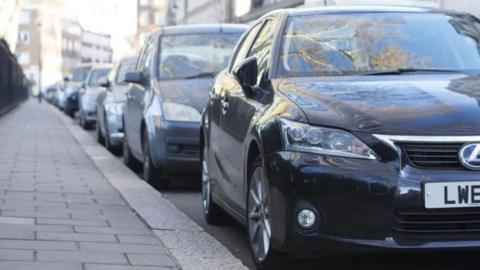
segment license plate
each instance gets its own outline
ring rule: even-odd
[[[480,181],[474,181],[470,182],[460,182],[438,183],[424,183],[424,195],[425,207],[428,209],[449,208],[472,207],[480,207]]]

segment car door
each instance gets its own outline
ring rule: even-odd
[[[231,82],[229,87],[220,95],[222,110],[221,125],[222,137],[220,146],[223,151],[222,159],[225,171],[224,179],[225,183],[229,185],[229,197],[233,200],[234,206],[239,208],[241,212],[244,208],[246,203],[246,199],[244,191],[244,161],[246,157],[246,150],[244,147],[244,142],[250,127],[250,123],[252,118],[258,110],[262,110],[264,105],[253,98],[246,97],[243,90],[234,74],[231,71],[229,74]],[[244,58],[256,56],[258,60],[258,71],[261,77],[268,72],[270,61],[270,56],[276,22],[272,19],[266,19],[262,25],[252,44],[250,49]],[[235,65],[232,70],[236,69]],[[242,60],[237,65],[244,61]]]
[[[222,197],[222,200],[229,201],[229,194],[231,190],[231,186],[228,176],[226,176],[224,167],[227,166],[222,162],[224,150],[222,148],[227,144],[223,137],[221,129],[222,110],[220,97],[224,96],[225,92],[235,84],[230,71],[235,64],[242,61],[245,57],[256,34],[260,28],[260,24],[257,24],[243,35],[233,55],[229,68],[224,71],[222,71],[214,82],[210,94],[209,103],[207,107],[209,120],[209,144],[210,142],[209,161],[210,166],[209,168],[210,176],[214,185],[213,190],[216,195]],[[214,166],[210,164],[216,164]]]
[[[127,98],[125,114],[125,121],[128,144],[133,154],[136,158],[141,160],[143,155],[142,153],[141,132],[141,126],[145,104],[145,94],[147,90],[146,85],[131,84],[127,93]],[[153,54],[154,40],[151,36],[145,44],[137,64],[137,71],[144,73],[144,77],[148,77]]]

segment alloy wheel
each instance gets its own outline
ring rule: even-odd
[[[265,181],[263,179],[262,167],[257,167],[252,174],[251,182],[249,186],[248,211],[248,227],[251,247],[256,260],[259,262],[263,262],[266,258],[270,249],[271,230],[270,219],[268,188]]]
[[[208,166],[206,158],[207,158],[206,147],[204,147],[202,154],[202,197],[203,207],[205,214],[208,214],[210,204],[211,196],[211,185],[208,170]]]

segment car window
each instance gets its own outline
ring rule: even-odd
[[[253,56],[257,57],[259,80],[257,81],[261,82],[260,78],[265,75],[268,70],[271,58],[271,53],[272,47],[274,40],[274,32],[276,25],[276,20],[267,20],[260,31],[253,44],[248,54],[247,58]]]
[[[160,59],[158,69],[160,79],[176,79],[200,77],[212,77],[220,71],[226,68],[230,62],[233,50],[241,35],[240,31],[239,33],[209,33],[193,34],[171,35],[165,35],[161,37],[161,48]]]
[[[277,74],[279,77],[318,76],[325,76],[348,75],[386,70],[412,69],[471,70],[480,70],[480,24],[470,15],[452,15],[437,13],[412,13],[392,12],[390,13],[333,14],[297,16],[289,18],[283,35]]]
[[[252,43],[258,32],[262,24],[260,23],[255,26],[249,30],[249,32],[244,35],[243,39],[242,39],[237,47],[236,51],[234,55],[234,59],[232,60],[231,69],[237,66],[244,60],[246,55],[250,48]]]
[[[130,72],[135,70],[136,61],[133,59],[129,60],[126,60],[120,63],[120,64],[116,73],[117,74],[115,80],[116,83],[121,84],[125,83],[124,80],[126,73]]]
[[[102,79],[107,77],[110,71],[110,69],[94,69],[96,70],[92,70],[90,75],[89,76],[87,85],[90,86],[98,86]]]
[[[152,38],[150,38],[146,40],[145,44],[142,49],[142,51],[139,58],[137,66],[137,71],[146,71],[149,65],[149,60],[151,60],[151,55],[153,51],[152,48],[153,44],[152,43]]]
[[[77,82],[84,82],[87,78],[91,69],[90,67],[81,67],[83,68],[78,68],[73,71],[72,81]]]

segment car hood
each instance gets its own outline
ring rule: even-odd
[[[480,77],[455,74],[439,75],[413,75],[321,78],[302,78],[286,79],[280,82],[277,88],[303,110],[311,124],[328,126],[341,128],[353,131],[366,131],[379,134],[402,135],[480,135]]]
[[[211,78],[201,78],[199,79],[177,80],[171,80],[159,81],[158,84],[163,100],[163,101],[168,102],[179,103],[189,105],[195,108],[201,113],[206,104],[208,97],[209,90],[213,79]]]

